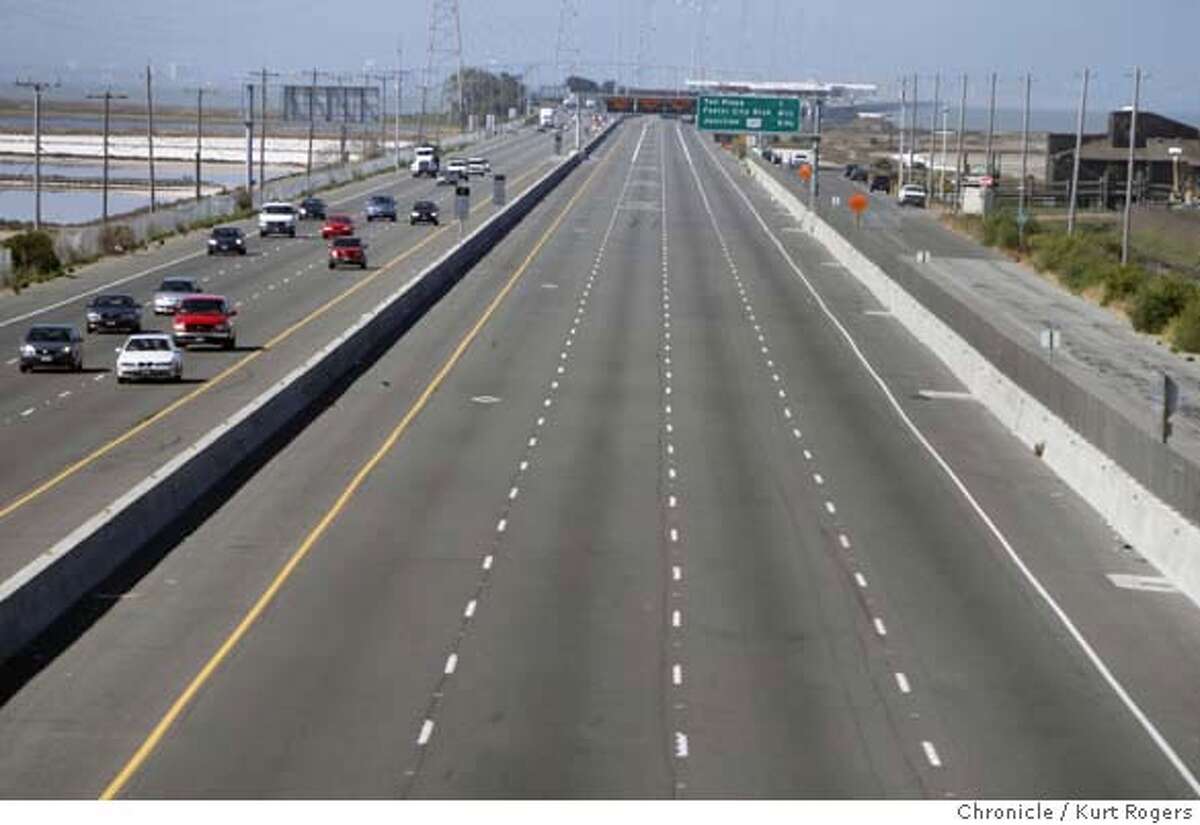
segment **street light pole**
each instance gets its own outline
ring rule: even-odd
[[[1142,73],[1140,67],[1136,67],[1133,103],[1131,113],[1129,136],[1129,146],[1124,214],[1123,220],[1121,264],[1127,264],[1129,259],[1133,190],[1133,180],[1135,169],[1135,150],[1137,139],[1137,125]]]

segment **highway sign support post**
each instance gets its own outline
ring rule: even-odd
[[[752,96],[700,96],[697,106],[697,128],[702,131],[729,133],[798,133],[801,129],[801,102],[799,98]]]
[[[506,175],[502,174],[493,174],[493,204],[498,207],[503,207],[506,202]]]
[[[455,192],[455,214],[459,224],[459,243],[462,242],[465,232],[465,226],[470,214],[470,186],[458,185]]]
[[[1180,397],[1178,384],[1168,375],[1164,373],[1163,378],[1162,436],[1162,443],[1167,444],[1173,428],[1170,419],[1174,412],[1178,409]]]

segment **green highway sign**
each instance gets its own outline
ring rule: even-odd
[[[700,96],[697,121],[699,130],[719,132],[747,132],[794,133],[800,131],[801,116],[800,100],[796,98],[749,96]]]

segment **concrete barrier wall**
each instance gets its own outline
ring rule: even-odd
[[[53,546],[0,586],[0,662],[12,656],[124,563],[160,539],[229,481],[238,477],[250,462],[263,460],[276,441],[390,347],[612,132],[618,124],[613,122],[579,154],[568,157],[457,245],[288,375]]]
[[[1190,598],[1200,605],[1200,526],[1151,491],[1112,456],[1083,436],[1018,382],[1046,365],[1029,363],[1012,378],[842,236],[769,175],[750,162],[752,178],[816,240],[820,243],[894,315],[914,337],[936,354],[981,403],[1030,449],[1044,449],[1043,460],[1117,531]],[[1003,337],[992,327],[992,336]],[[983,319],[973,318],[975,324],[983,324]]]

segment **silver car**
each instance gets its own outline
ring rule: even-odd
[[[197,293],[201,291],[194,280],[183,278],[167,278],[163,280],[153,298],[153,312],[158,315],[173,315],[177,310],[182,299],[188,295]]]

